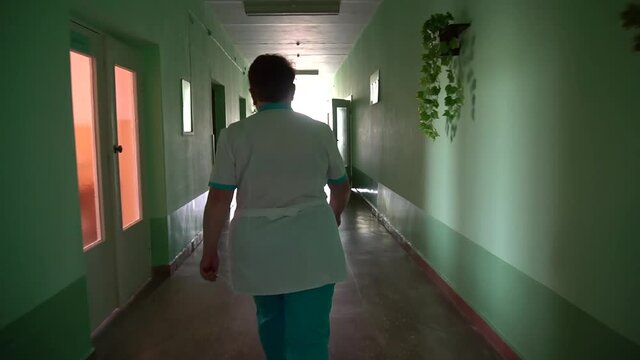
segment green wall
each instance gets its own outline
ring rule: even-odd
[[[578,348],[588,345],[619,349],[627,357],[639,354],[640,284],[634,276],[640,272],[637,220],[640,216],[640,142],[636,139],[640,131],[640,104],[636,101],[640,90],[640,56],[631,52],[631,34],[621,29],[619,15],[627,0],[592,3],[569,1],[514,2],[505,0],[465,1],[387,1],[383,2],[335,78],[335,97],[354,96],[353,159],[361,183],[378,192],[373,203],[386,214],[442,276],[525,358],[562,358],[562,354],[579,354]],[[418,88],[421,25],[432,13],[450,11],[461,21],[473,23],[466,34],[461,60],[467,95],[457,135],[451,142],[440,125],[441,138],[434,143],[419,133],[415,93]],[[381,76],[380,104],[368,105],[368,77],[379,68]],[[549,305],[566,301],[581,320],[567,322],[569,307]],[[448,231],[427,231],[424,224],[442,224]],[[566,353],[556,351],[569,332],[579,333],[564,344]],[[580,332],[579,322],[593,324],[594,333]],[[593,334],[604,334],[608,346],[595,341]],[[544,323],[526,331],[532,320]],[[509,269],[513,282],[504,280]],[[520,288],[516,298],[511,291]]]
[[[0,140],[5,150],[0,152],[0,224],[3,230],[0,236],[0,294],[0,358],[29,358],[34,352],[34,345],[38,344],[43,352],[50,351],[62,358],[82,358],[90,352],[88,314],[85,289],[80,220],[79,215],[69,78],[69,29],[66,1],[56,3],[4,2],[0,6],[0,40],[3,77],[0,87],[3,129],[0,133]],[[26,338],[36,341],[45,338],[49,332],[60,334],[57,339],[66,341],[65,347],[49,342],[24,343]],[[38,320],[55,319],[59,321],[44,326]],[[32,317],[43,309],[47,316]],[[55,315],[65,313],[64,320]]]
[[[199,22],[206,23],[213,35],[244,68],[242,61],[225,35],[204,10],[202,1],[61,0],[27,2],[3,1],[0,6],[0,37],[3,80],[0,86],[2,113],[0,185],[0,223],[3,229],[0,244],[1,293],[0,302],[0,358],[23,359],[82,359],[91,352],[90,335],[76,174],[69,68],[70,22],[72,18],[137,47],[144,56],[146,96],[151,99],[141,110],[152,126],[141,130],[143,148],[158,154],[143,167],[146,177],[145,211],[151,222],[153,265],[166,265],[196,233],[201,225],[202,194],[206,191],[212,160],[211,144],[210,83],[214,81],[225,86],[227,122],[239,119],[238,96],[248,97],[248,86],[244,75],[205,33]],[[192,80],[194,135],[182,136],[181,129],[180,77]],[[189,12],[198,20],[192,25]]]

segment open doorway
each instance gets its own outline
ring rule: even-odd
[[[332,128],[334,132],[339,150],[345,164],[347,173],[347,174],[352,177],[351,155],[352,155],[350,138],[351,138],[350,129],[351,131],[351,101],[342,99],[332,99]]]
[[[246,118],[246,111],[247,107],[246,103],[246,99],[242,97],[239,97],[239,119],[242,120]]]
[[[212,123],[213,147],[213,152],[215,153],[216,144],[219,138],[220,133],[222,129],[226,128],[225,87],[218,83],[212,81],[211,89]]]

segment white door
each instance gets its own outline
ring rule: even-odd
[[[151,270],[149,232],[143,209],[141,159],[138,133],[140,122],[138,107],[140,100],[138,83],[140,66],[134,49],[74,23],[72,27],[70,56],[73,117],[75,133],[77,172],[81,213],[82,230],[91,325],[93,330],[115,310],[126,303],[130,298],[149,278]]]
[[[116,191],[115,207],[117,252],[116,253],[120,305],[125,304],[147,281],[151,275],[150,235],[149,222],[145,214],[143,203],[142,154],[140,143],[140,129],[142,122],[139,106],[142,102],[142,58],[134,48],[108,37],[106,42],[108,91],[110,95],[111,121],[113,125],[113,143],[114,179]]]

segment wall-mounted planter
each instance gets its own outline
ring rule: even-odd
[[[456,39],[460,39],[463,33],[470,27],[471,23],[456,23],[447,25],[439,34],[439,39],[441,43],[445,43],[449,44],[452,40]],[[441,54],[443,56],[456,56],[460,55],[461,49],[461,42],[459,46],[455,48],[451,48],[447,51],[442,51]]]
[[[621,14],[621,18],[623,22],[623,27],[627,30],[640,29],[640,4],[629,4],[625,11]],[[640,33],[637,33],[634,39],[634,50],[640,52]]]
[[[420,82],[420,89],[416,95],[418,102],[419,126],[425,135],[433,140],[437,138],[439,134],[433,123],[442,117],[446,120],[445,129],[452,139],[455,133],[454,124],[459,117],[464,98],[463,84],[459,76],[459,63],[454,57],[460,54],[462,33],[469,28],[470,23],[454,23],[454,16],[449,12],[432,14],[424,23],[422,27],[422,61]],[[444,112],[440,114],[440,94],[443,89],[445,91],[444,106]],[[441,76],[442,72],[446,73],[447,83],[441,85]]]

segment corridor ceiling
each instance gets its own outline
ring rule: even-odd
[[[341,0],[339,15],[302,15],[246,16],[244,3],[265,12],[275,12],[280,13],[288,9],[305,9],[305,4],[308,12],[314,12],[335,7],[336,0],[205,0],[205,7],[223,27],[230,37],[236,47],[250,64],[259,54],[270,53],[279,53],[290,59],[298,70],[319,70],[321,76],[331,76],[337,71],[375,11],[381,0]]]

